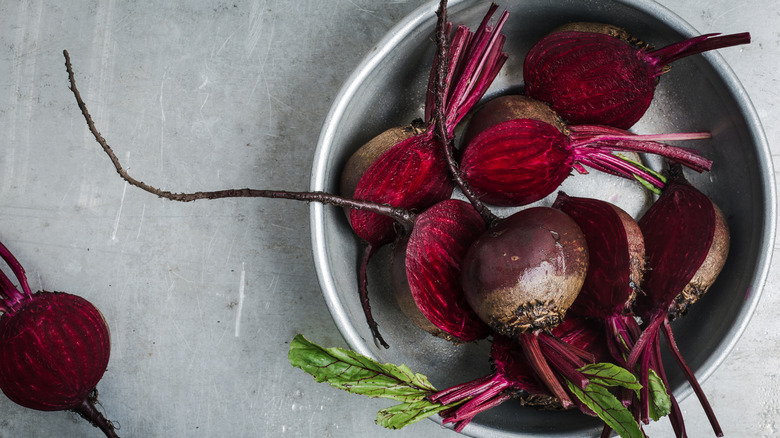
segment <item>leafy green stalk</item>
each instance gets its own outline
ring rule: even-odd
[[[400,401],[400,404],[381,410],[377,415],[376,423],[390,429],[399,429],[462,403],[443,405],[429,401],[426,397],[436,392],[436,388],[430,384],[426,376],[412,372],[406,365],[383,364],[350,350],[335,348],[324,348],[308,340],[299,334],[291,341],[288,359],[292,365],[312,375],[317,382],[325,382],[334,387],[356,394],[360,394],[375,398],[382,398]]]
[[[291,364],[314,376],[316,382],[326,382],[335,387],[356,394],[360,394],[375,398],[384,398],[404,402],[416,402],[437,391],[423,375],[414,373],[405,365],[382,364],[372,359],[349,350],[337,348],[323,348],[309,341],[299,334],[291,342],[288,357]]]
[[[667,390],[661,377],[652,369],[650,369],[648,382],[650,403],[649,406],[649,415],[653,421],[657,421],[671,412],[672,407],[671,398]]]
[[[571,391],[578,399],[595,413],[611,428],[624,438],[644,438],[644,435],[632,414],[622,403],[619,399],[609,392],[608,388],[597,384],[590,383],[584,390],[567,380],[568,387]]]
[[[588,385],[583,389],[567,380],[566,382],[570,391],[586,406],[590,409],[611,428],[624,438],[644,438],[644,434],[632,413],[622,402],[609,391],[608,387],[622,387],[637,391],[642,388],[635,376],[627,370],[616,365],[608,363],[597,363],[584,366],[578,370],[590,379]]]

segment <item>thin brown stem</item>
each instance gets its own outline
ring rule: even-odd
[[[104,417],[102,413],[99,412],[95,406],[95,402],[97,398],[97,390],[93,389],[86,400],[78,407],[72,410],[75,412],[94,426],[100,429],[104,433],[107,438],[119,438],[115,431],[116,429],[115,425]]]
[[[415,213],[388,205],[345,198],[325,192],[298,192],[274,190],[262,190],[246,188],[209,191],[201,191],[189,193],[176,193],[160,189],[136,179],[125,170],[114,152],[97,128],[77,87],[68,51],[64,49],[65,63],[69,78],[70,87],[90,131],[98,143],[110,159],[120,177],[128,183],[147,192],[172,201],[189,202],[197,200],[248,197],[287,199],[309,202],[316,202],[343,207],[370,211],[390,217],[407,229],[411,228],[416,217]]]
[[[370,305],[368,291],[368,265],[371,258],[377,247],[368,242],[364,247],[361,253],[358,272],[359,294],[361,304],[375,343],[379,347],[389,348],[389,346],[382,336],[379,331],[378,324],[373,317]]]

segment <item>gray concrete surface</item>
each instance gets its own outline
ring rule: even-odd
[[[349,73],[388,29],[423,2],[419,1],[211,1],[165,2],[20,0],[0,2],[0,128],[3,138],[0,160],[0,238],[25,265],[34,288],[81,294],[102,310],[112,329],[112,358],[98,391],[106,417],[119,422],[122,437],[382,437],[451,437],[455,434],[428,420],[396,433],[374,426],[374,414],[388,404],[347,394],[316,382],[287,363],[288,342],[299,332],[326,346],[345,346],[321,298],[312,262],[307,205],[292,202],[242,199],[188,204],[171,203],[125,185],[88,133],[68,88],[61,50],[70,51],[81,90],[99,128],[134,175],[165,189],[188,191],[251,186],[306,190],[315,145],[329,105]],[[780,277],[772,270],[761,305],[735,351],[704,385],[728,437],[767,437],[780,435],[780,329],[774,314],[780,307]],[[780,6],[772,0],[659,1],[704,33],[750,31],[755,41],[747,47],[722,52],[757,107],[776,159],[779,147],[780,85]],[[73,414],[30,411],[0,397],[0,437],[98,437],[100,433]],[[691,437],[711,437],[711,431],[694,397],[681,403]],[[666,421],[648,428],[651,437],[671,436]]]

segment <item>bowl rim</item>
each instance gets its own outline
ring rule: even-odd
[[[717,51],[702,53],[717,74],[729,87],[744,118],[759,161],[763,196],[761,200],[765,207],[761,235],[760,262],[753,275],[746,301],[729,332],[728,336],[697,371],[696,375],[700,382],[705,381],[726,358],[744,333],[756,309],[769,273],[776,235],[777,217],[777,201],[774,171],[769,144],[756,110],[745,89],[731,68]],[[394,48],[414,31],[435,21],[438,1],[432,0],[414,10],[389,30],[381,40],[373,47],[352,72],[338,93],[323,123],[315,151],[311,173],[310,186],[311,191],[322,191],[326,189],[327,158],[332,152],[336,130],[349,105],[364,82]],[[312,245],[315,267],[324,298],[335,324],[349,346],[358,353],[376,359],[349,319],[345,308],[339,299],[327,256],[327,240],[325,236],[325,207],[319,203],[311,203],[310,208],[310,221]],[[664,6],[652,0],[615,0],[615,2],[637,10],[663,22],[671,28],[687,38],[702,34],[682,18]],[[477,424],[470,424],[467,428],[481,436],[511,436]],[[476,4],[479,0],[451,0],[447,7],[452,10]],[[674,395],[681,401],[693,392],[689,385],[684,385]]]

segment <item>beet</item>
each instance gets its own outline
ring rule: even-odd
[[[551,329],[562,322],[566,312],[577,296],[584,281],[588,263],[588,253],[584,235],[575,222],[563,212],[549,207],[534,207],[516,212],[489,229],[471,245],[464,259],[461,278],[466,298],[479,317],[497,332],[519,340],[531,364],[554,395],[560,399],[564,407],[571,406],[571,401],[546,362],[537,337],[539,331]],[[564,372],[575,372],[578,367],[568,364]]]
[[[502,206],[519,206],[535,202],[552,193],[575,169],[581,173],[587,173],[582,164],[600,171],[632,179],[640,179],[648,185],[662,189],[663,181],[645,167],[613,155],[612,151],[627,151],[653,153],[675,160],[697,171],[709,170],[711,162],[692,150],[664,145],[656,141],[710,138],[709,133],[691,133],[639,135],[611,127],[589,125],[567,126],[555,112],[542,102],[521,95],[508,95],[492,99],[474,114],[463,137],[464,147],[460,164],[463,177],[480,199],[487,203]]]
[[[631,368],[639,364],[641,383],[646,383],[647,368],[654,365],[665,380],[660,358],[660,332],[664,334],[671,352],[697,396],[717,436],[722,436],[722,431],[708,401],[695,376],[685,362],[676,346],[669,320],[684,314],[690,304],[706,292],[719,273],[725,262],[729,247],[729,232],[724,217],[718,208],[709,198],[686,181],[679,166],[670,166],[670,180],[662,195],[638,222],[645,238],[647,258],[647,270],[643,285],[643,293],[637,299],[634,312],[643,319],[644,332],[632,350],[628,363]],[[674,428],[679,437],[684,435],[684,427],[680,418]],[[646,415],[646,405],[642,412]]]
[[[548,103],[565,119],[571,124],[601,124],[627,129],[642,117],[651,103],[658,78],[668,70],[669,64],[681,58],[711,50],[749,43],[751,35],[744,33],[720,36],[709,34],[684,40],[656,50],[641,46],[624,30],[616,27],[594,23],[572,25],[555,30],[541,39],[530,49],[525,58],[523,68],[526,95]]]
[[[393,249],[392,270],[392,283],[394,292],[401,309],[416,324],[430,333],[454,342],[469,342],[487,337],[492,331],[476,314],[467,302],[460,283],[461,263],[471,243],[484,232],[486,227],[483,220],[470,204],[459,200],[451,199],[437,204],[419,215],[409,236],[400,238]]]
[[[85,299],[75,295],[59,292],[31,292],[24,270],[8,249],[0,242],[0,257],[10,266],[23,291],[18,290],[4,272],[0,271],[0,288],[3,314],[0,318],[0,389],[11,401],[28,408],[43,411],[69,410],[75,412],[103,431],[107,437],[116,437],[113,424],[104,418],[95,406],[97,394],[96,387],[107,367],[110,353],[110,337],[109,328],[100,311]]]
[[[572,314],[578,315],[603,321],[610,335],[606,337],[615,363],[625,366],[625,358],[629,352],[625,345],[626,341],[632,342],[638,327],[632,316],[632,305],[642,282],[645,260],[644,239],[638,224],[628,213],[611,203],[595,199],[571,197],[560,191],[552,207],[557,208],[569,215],[578,225],[584,233],[589,250],[589,264],[586,278],[579,295],[570,308]]]
[[[511,337],[529,331],[552,328],[561,322],[567,310],[576,297],[583,283],[588,263],[588,253],[584,236],[575,222],[564,213],[548,207],[533,207],[518,212],[506,218],[498,225],[490,229],[471,245],[463,262],[462,280],[467,299],[478,315],[496,331]]]
[[[644,239],[638,224],[627,212],[615,205],[602,200],[569,196],[560,191],[552,206],[564,212],[576,222],[585,236],[589,251],[589,265],[586,279],[580,294],[569,310],[580,315],[600,319],[605,319],[610,316],[629,312],[643,277],[645,260]]]

